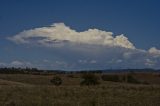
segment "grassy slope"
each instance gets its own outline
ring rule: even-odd
[[[160,106],[160,85],[138,85],[122,83],[106,82],[100,82],[103,84],[96,86],[79,86],[79,83],[80,79],[78,75],[74,78],[71,78],[66,75],[61,75],[61,78],[62,76],[64,82],[62,86],[58,87],[52,86],[50,82],[49,82],[52,77],[52,76],[29,75],[20,75],[22,74],[8,75],[2,74],[1,73],[0,78],[4,80],[0,80],[0,106],[10,105],[11,106],[65,106]]]

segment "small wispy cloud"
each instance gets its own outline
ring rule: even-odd
[[[158,48],[153,47],[149,49],[148,52],[156,57],[159,57],[160,55],[160,50],[156,49]]]
[[[32,64],[30,62],[24,61],[14,60],[10,62],[0,62],[0,67],[32,67]]]

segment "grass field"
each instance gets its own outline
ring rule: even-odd
[[[101,84],[94,86],[80,86],[79,84],[81,80],[80,76],[82,75],[78,74],[73,74],[72,76],[68,74],[62,74],[58,75],[62,78],[63,82],[62,85],[58,86],[54,86],[50,81],[54,75],[40,75],[18,74],[0,74],[0,106],[160,106],[160,78],[159,74],[151,73],[141,73],[133,75],[137,78],[142,81],[146,81],[149,83],[147,84],[134,84],[118,82],[103,81],[100,79]],[[101,74],[97,74],[98,77]]]

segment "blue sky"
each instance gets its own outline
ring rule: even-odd
[[[159,54],[160,44],[159,40],[160,38],[160,32],[158,28],[160,28],[160,6],[159,8],[160,1],[156,0],[0,0],[0,66],[28,66],[41,68],[48,69],[79,69],[122,68],[145,68],[143,67],[159,68],[160,60]],[[35,28],[41,28],[45,27],[48,29],[55,29],[59,26],[65,28],[71,28],[67,30],[72,32],[76,31],[76,34],[81,37],[75,38],[78,39],[79,44],[77,46],[77,40],[73,39],[68,39],[72,37],[71,35],[67,35],[60,33],[53,34],[56,32],[50,34],[42,40],[52,40],[57,39],[53,36],[58,36],[60,42],[62,40],[63,46],[58,47],[49,47],[45,45],[37,45],[38,40],[34,39],[35,44],[24,44],[24,42],[20,42],[15,39],[14,36],[19,36],[22,40],[24,35],[19,33],[25,30],[26,37],[32,28],[35,35],[41,38],[42,36],[37,33]],[[98,40],[93,41],[93,35],[90,39],[90,32],[97,33],[97,37],[101,31],[109,32],[113,32],[113,38],[122,34],[126,37],[131,44],[133,44],[136,49],[132,50],[134,48],[128,47],[124,47],[125,43],[120,45],[113,43],[114,47],[108,47],[109,45],[105,43],[106,47],[102,47],[105,45],[103,43],[99,43]],[[83,35],[87,37],[85,38],[91,40],[91,42],[83,41],[80,32],[88,31],[88,29],[97,29],[99,32],[97,32],[93,30]],[[122,58],[129,50],[129,54],[133,54],[135,55],[126,60],[127,59]],[[98,49],[98,53],[95,51],[90,52],[86,50],[92,48],[96,50]],[[32,37],[24,40],[29,40],[36,37],[33,34]],[[63,39],[59,36],[66,36],[69,37],[65,39],[65,37]],[[80,50],[71,49],[69,48],[80,48]],[[63,43],[67,39],[69,43]],[[109,36],[106,32],[104,36]],[[120,53],[114,53],[119,51],[123,51]],[[49,42],[51,46],[53,42]],[[91,56],[93,52],[96,54]],[[58,23],[57,26],[53,23]],[[134,56],[139,58],[135,59]],[[63,25],[59,23],[65,23]],[[103,42],[109,42],[107,40]],[[146,51],[143,53],[140,51]],[[138,61],[140,64],[138,67]],[[9,37],[11,39],[6,39]],[[49,25],[53,25],[52,27]]]

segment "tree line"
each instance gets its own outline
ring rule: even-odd
[[[36,74],[34,75],[39,74],[37,75],[42,74],[47,74],[45,75],[50,74],[56,73],[61,74],[69,74],[80,73],[84,74],[82,73],[118,73],[116,72],[120,73],[123,72],[121,73],[126,72],[160,72],[160,68],[159,70],[151,69],[119,69],[111,70],[113,69],[101,70],[79,70],[81,71],[77,70],[71,71],[66,70],[68,71],[60,70],[45,70],[34,68],[25,67],[27,68],[22,68],[18,67],[20,68],[10,67],[3,67],[5,68],[0,68],[0,74]]]

